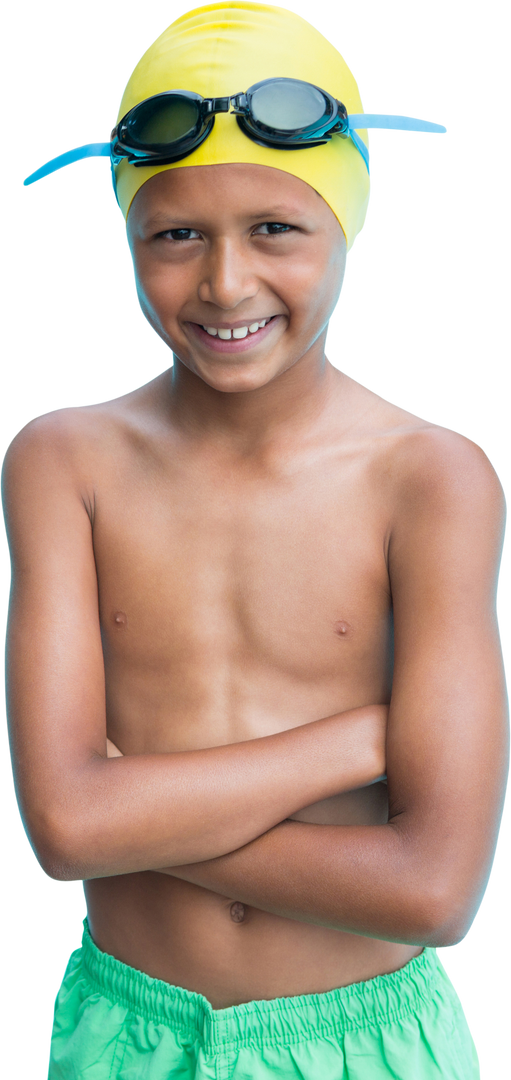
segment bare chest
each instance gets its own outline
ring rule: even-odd
[[[130,714],[124,691],[132,703],[142,696],[157,724],[172,701],[175,716],[195,716],[199,744],[207,745],[202,719],[216,742],[265,733],[267,722],[275,731],[294,704],[299,713],[285,727],[331,712],[360,703],[359,697],[382,701],[389,681],[391,635],[389,594],[384,545],[385,521],[376,495],[357,470],[308,470],[308,474],[269,478],[217,476],[205,465],[204,469],[124,470],[98,494],[94,536],[108,695],[113,716]],[[190,724],[176,745],[189,745]],[[173,726],[174,734],[180,730],[179,720]]]

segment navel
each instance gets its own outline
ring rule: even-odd
[[[338,636],[342,637],[346,637],[352,633],[353,627],[347,622],[343,620],[334,623],[334,631]]]
[[[242,903],[237,901],[232,903],[230,907],[230,915],[232,920],[236,923],[240,923],[244,921],[245,915],[245,905]]]
[[[114,614],[113,620],[115,625],[120,628],[125,628],[127,625],[127,616],[123,611],[119,611]]]

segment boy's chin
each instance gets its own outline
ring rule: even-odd
[[[286,370],[289,365],[280,365],[263,363],[244,366],[240,365],[227,365],[219,364],[211,365],[186,363],[187,367],[205,383],[213,389],[219,392],[232,394],[237,393],[249,393],[261,389],[270,383]]]

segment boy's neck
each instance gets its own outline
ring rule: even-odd
[[[243,392],[226,392],[215,389],[174,357],[174,366],[170,372],[170,407],[173,424],[177,425],[187,437],[203,441],[209,437],[217,444],[223,443],[226,450],[241,453],[284,441],[294,441],[321,421],[335,395],[338,410],[342,405],[341,373],[333,368],[325,356],[322,343],[315,355],[313,350],[262,387]]]

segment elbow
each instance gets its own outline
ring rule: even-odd
[[[421,896],[417,898],[414,907],[414,914],[417,925],[417,944],[436,948],[453,946],[461,942],[470,928],[474,917],[474,912],[467,909],[467,904],[459,894],[442,889],[433,890],[425,887]]]
[[[417,943],[427,947],[436,948],[449,947],[457,944],[462,941],[469,929],[469,925],[465,925],[463,921],[454,916],[454,918],[443,920],[436,920],[432,923],[423,924],[418,935],[421,939]]]
[[[425,947],[440,948],[453,946],[462,941],[472,925],[482,893],[477,893],[477,883],[474,879],[472,868],[466,864],[458,851],[446,850],[440,845],[436,852],[432,852],[431,843],[425,844],[421,832],[402,836],[402,845],[396,865],[393,893],[395,903],[394,914],[400,922],[401,935],[397,940]],[[398,881],[401,887],[396,891]]]
[[[82,846],[71,824],[63,819],[57,822],[45,820],[41,820],[27,829],[31,845],[42,869],[52,879],[62,881],[82,880],[86,876],[82,853]]]
[[[36,853],[39,863],[47,876],[58,881],[64,881],[83,880],[86,875],[83,871],[78,861],[69,856],[68,853],[61,850],[53,850],[36,851]]]
[[[55,858],[43,858],[38,855],[38,861],[47,876],[57,881],[64,881],[83,880],[83,876],[78,870],[73,868],[69,862]]]
[[[442,921],[438,921],[431,935],[431,940],[426,943],[436,948],[453,946],[459,944],[467,934],[473,921],[473,916],[467,916],[466,912],[454,910]]]

